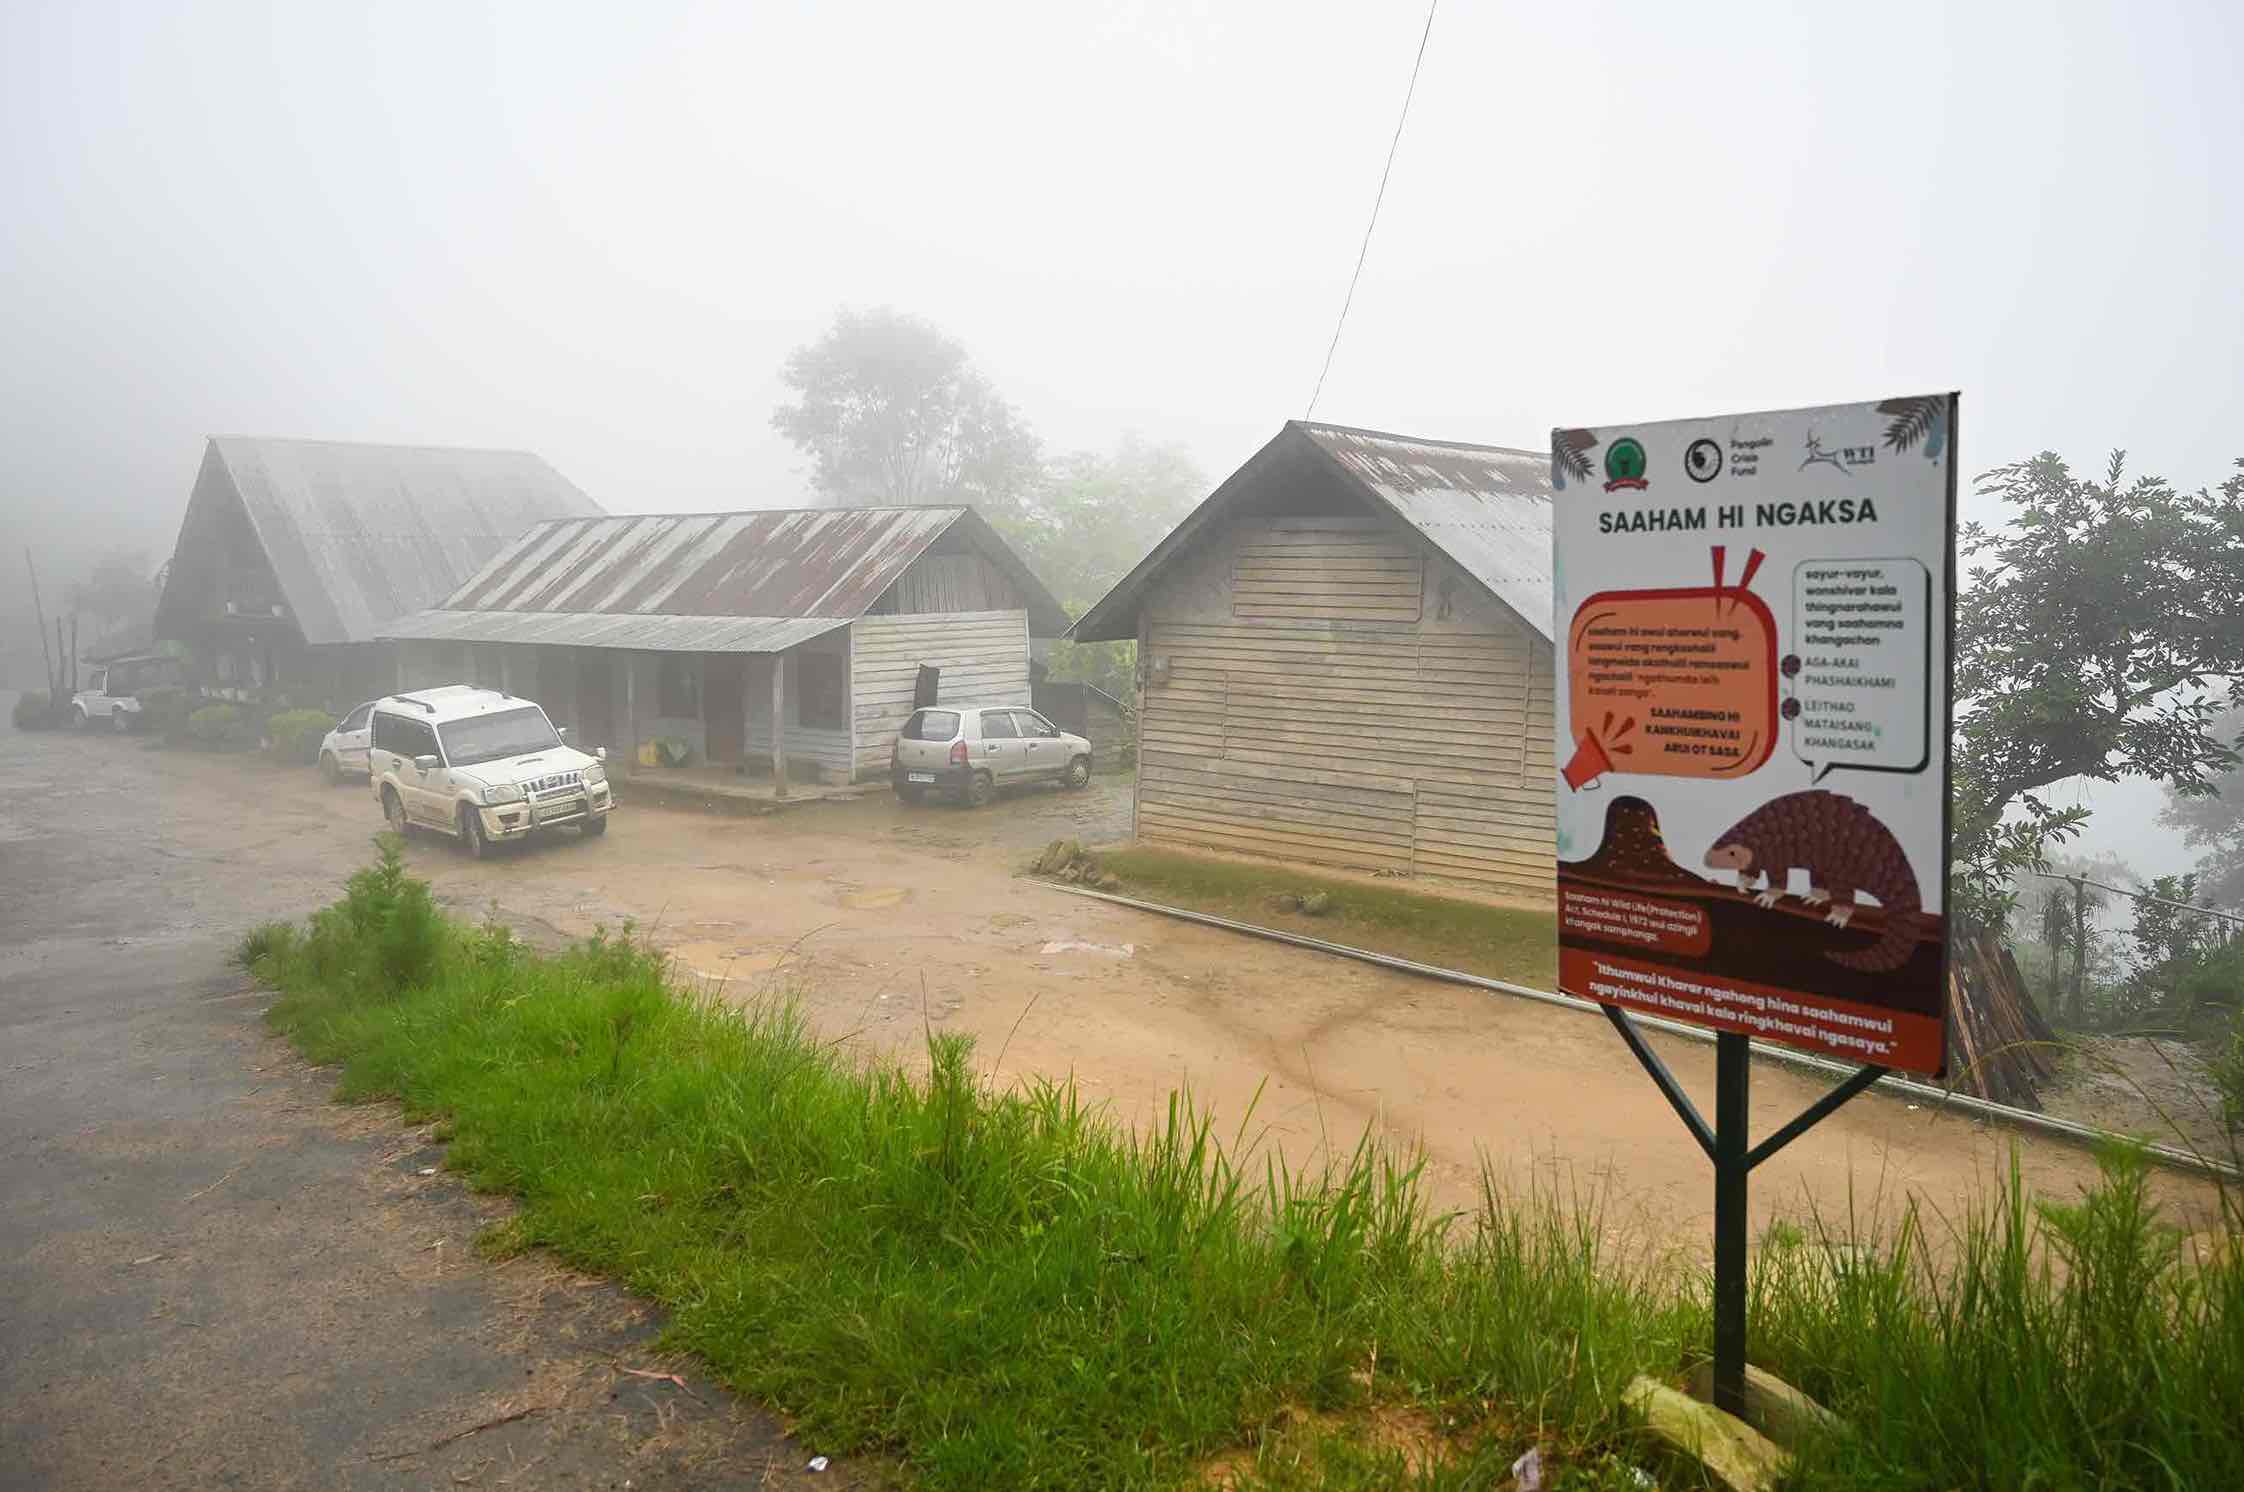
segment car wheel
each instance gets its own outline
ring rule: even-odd
[[[1088,786],[1091,777],[1092,763],[1088,756],[1077,756],[1071,760],[1063,776],[1063,783],[1066,788],[1072,790],[1079,790]]]
[[[382,796],[383,810],[390,829],[402,839],[410,836],[411,826],[399,794],[394,788],[385,788]]]
[[[323,752],[320,756],[318,765],[323,782],[331,788],[340,784],[341,777],[339,764],[332,752]]]
[[[924,800],[923,790],[915,786],[897,787],[896,794],[901,803],[908,807],[920,807]]]
[[[606,833],[608,826],[608,817],[605,813],[588,817],[582,825],[582,833],[584,837],[600,837]]]
[[[72,723],[74,729],[83,730],[89,726],[89,717],[83,706],[73,706]]]
[[[976,771],[972,775],[964,794],[964,801],[969,807],[980,808],[988,806],[997,797],[996,788],[991,774],[985,771]]]
[[[485,836],[480,815],[473,806],[463,805],[459,810],[461,846],[470,857],[479,860],[488,858],[492,850],[492,846]]]

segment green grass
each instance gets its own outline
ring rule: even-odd
[[[699,1353],[721,1380],[788,1413],[818,1450],[885,1455],[907,1482],[930,1488],[1198,1486],[1214,1464],[1242,1488],[1501,1487],[1519,1451],[1541,1442],[1561,1488],[1627,1488],[1630,1465],[1653,1465],[1668,1488],[1694,1484],[1635,1440],[1613,1406],[1631,1375],[1681,1371],[1708,1327],[1702,1282],[1615,1246],[1594,1197],[1489,1193],[1470,1216],[1430,1216],[1411,1165],[1368,1144],[1315,1176],[1231,1158],[1263,1152],[1180,1098],[1147,1130],[1118,1128],[1061,1083],[995,1093],[976,1077],[967,1041],[931,1033],[924,1075],[840,1055],[783,1003],[725,1009],[673,986],[658,958],[625,936],[535,955],[504,931],[443,921],[389,849],[306,928],[261,928],[241,950],[283,992],[270,1017],[313,1060],[342,1064],[344,1098],[390,1098],[449,1125],[449,1165],[523,1205],[486,1243],[499,1252],[538,1246],[626,1282],[669,1308],[671,1344]],[[1795,1232],[1776,1238],[1760,1276],[1756,1355],[1850,1417],[1855,1435],[1809,1449],[1797,1481],[1810,1487],[2244,1486],[2244,1265],[2189,1266],[2145,1207],[2141,1166],[2115,1155],[2103,1188],[2068,1211],[2035,1209],[2013,1188],[1936,1250],[1913,1215],[1844,1269]],[[1409,1460],[1380,1429],[1399,1413],[1428,1428],[1431,1455]]]
[[[1122,880],[1121,894],[1312,936],[1448,968],[1547,989],[1556,987],[1556,924],[1553,912],[1497,906],[1403,887],[1309,873],[1287,866],[1246,862],[1140,847],[1098,854],[1098,866]],[[1279,899],[1322,891],[1330,898],[1330,910],[1316,917],[1282,907]]]

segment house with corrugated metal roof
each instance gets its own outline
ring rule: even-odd
[[[1071,630],[1075,641],[1137,641],[1140,737],[1135,812],[1139,839],[1339,867],[1458,880],[1532,898],[1550,897],[1554,880],[1551,493],[1546,453],[1453,443],[1294,421],[1225,481]]]
[[[376,636],[383,625],[440,601],[538,520],[598,515],[602,508],[541,458],[527,452],[218,436],[209,439],[166,575],[155,618],[155,636],[187,644],[198,682],[221,691],[273,695],[339,710],[395,686],[394,649]]]
[[[683,741],[691,761],[814,773],[831,782],[885,775],[895,735],[917,704],[1030,704],[1032,650],[1066,631],[1067,615],[1018,555],[970,508],[950,506],[780,510],[556,520],[534,526],[436,606],[383,628],[398,643],[405,687],[466,680],[536,698],[581,746],[606,746],[629,764],[651,741]]]

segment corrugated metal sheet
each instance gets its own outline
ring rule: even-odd
[[[396,446],[224,436],[209,441],[239,496],[305,640],[317,644],[370,641],[384,623],[437,603],[532,525],[546,519],[598,515],[601,507],[540,458],[527,452]]]
[[[1502,448],[1426,441],[1336,426],[1301,423],[1297,427],[1350,475],[1548,639],[1553,638],[1552,503],[1548,454]]]
[[[1026,597],[1035,636],[1056,636],[1066,628],[1065,614],[1036,577],[979,517],[963,506],[783,510],[574,519],[541,524],[507,547],[442,603],[443,611],[855,619],[866,612],[936,540],[956,528],[1011,577]]]
[[[848,619],[663,615],[508,611],[462,611],[437,609],[402,619],[384,628],[384,637],[407,640],[537,644],[664,651],[762,653],[782,651],[848,625]]]

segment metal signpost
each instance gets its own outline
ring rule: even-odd
[[[1889,1071],[1944,1072],[1947,965],[1945,917],[1957,397],[1946,393],[1858,404],[1553,432],[1556,661],[1557,828],[1561,990],[1597,1002],[1714,1164],[1714,1403],[1734,1415],[1744,1412],[1748,1180],[1751,1170]],[[1756,1145],[1749,1138],[1750,1045],[1755,1037],[1862,1063],[1850,1078]],[[1704,1026],[1717,1032],[1716,1114],[1711,1128],[1629,1017],[1632,1009]]]

